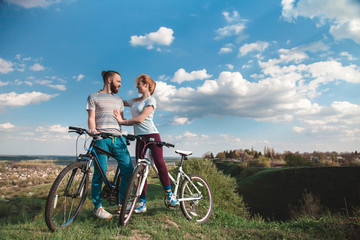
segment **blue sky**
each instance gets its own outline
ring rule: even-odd
[[[360,2],[353,0],[275,0],[231,1],[227,0],[207,1],[185,1],[160,0],[144,1],[46,0],[6,0],[0,2],[0,130],[1,137],[0,154],[75,155],[75,136],[66,132],[69,125],[87,127],[87,113],[85,109],[87,96],[102,87],[101,70],[116,70],[122,74],[122,86],[118,94],[125,100],[138,95],[133,83],[138,74],[147,73],[158,83],[155,93],[158,104],[155,116],[155,121],[164,141],[174,143],[177,149],[192,150],[195,156],[200,156],[209,151],[215,154],[224,150],[253,148],[258,151],[263,151],[264,147],[274,148],[275,152],[359,151],[360,129]],[[165,156],[174,156],[173,149],[165,149]],[[125,116],[130,118],[130,110],[125,110]],[[132,133],[132,127],[124,127],[127,132]],[[128,149],[133,154],[134,144]]]

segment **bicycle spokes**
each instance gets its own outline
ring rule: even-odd
[[[195,175],[184,181],[181,187],[180,193],[181,199],[181,208],[185,216],[190,220],[195,220],[198,222],[202,223],[208,220],[212,211],[213,204],[213,200],[212,195],[210,188],[205,180],[199,176]]]

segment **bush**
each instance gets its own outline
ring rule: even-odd
[[[326,211],[324,207],[322,206],[321,206],[319,197],[316,196],[310,192],[309,191],[308,193],[306,189],[302,196],[302,199],[300,203],[300,208],[291,209],[291,214],[293,218],[310,217],[312,217],[318,220],[320,216],[325,215]]]
[[[284,166],[289,167],[306,166],[312,166],[313,164],[313,163],[307,160],[300,155],[298,154],[289,153],[285,155],[285,159],[286,165]]]
[[[270,159],[264,156],[259,156],[259,157],[253,160],[250,160],[248,163],[248,167],[257,167],[266,168],[270,168]]]
[[[220,208],[224,210],[229,212],[234,213],[239,216],[248,217],[248,212],[246,208],[242,198],[239,194],[235,192],[235,188],[237,187],[235,179],[229,176],[224,174],[216,168],[215,164],[213,164],[211,160],[202,159],[198,158],[193,158],[185,161],[183,168],[187,174],[197,174],[205,178],[209,184],[211,188],[214,199],[214,203]]]

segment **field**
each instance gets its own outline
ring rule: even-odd
[[[186,220],[180,209],[172,210],[167,209],[163,203],[163,190],[157,178],[150,178],[148,190],[148,211],[143,214],[134,216],[128,226],[120,227],[116,216],[112,219],[107,221],[98,219],[92,213],[93,206],[89,196],[85,203],[84,209],[71,227],[67,229],[53,233],[47,229],[44,219],[44,207],[47,194],[56,175],[64,166],[55,164],[53,160],[40,160],[26,161],[0,161],[1,176],[0,201],[0,239],[153,239],[281,239],[359,239],[360,233],[360,214],[355,208],[351,215],[326,211],[316,216],[309,214],[298,215],[298,217],[286,220],[278,220],[264,217],[258,214],[252,214],[249,208],[250,203],[246,203],[247,207],[241,203],[242,199],[235,196],[236,180],[218,170],[211,162],[201,159],[189,160],[188,166],[194,167],[194,171],[204,175],[212,187],[215,199],[215,207],[212,217],[207,223],[200,225]],[[250,181],[255,187],[256,179],[263,185],[261,174]],[[115,207],[107,205],[105,200],[105,208],[115,212]],[[315,206],[317,202],[307,201],[311,206]],[[266,185],[272,185],[268,181]],[[191,168],[186,170],[191,172]]]

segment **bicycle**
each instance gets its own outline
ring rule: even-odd
[[[177,150],[175,152],[181,156],[181,158],[177,173],[176,180],[169,172],[169,177],[175,188],[173,193],[176,197],[180,204],[181,209],[183,213],[188,220],[195,220],[196,222],[203,223],[208,220],[213,210],[213,196],[209,185],[203,177],[198,175],[187,175],[183,169],[183,163],[193,152]],[[130,138],[136,139],[140,141],[144,141],[144,147],[142,151],[141,158],[137,160],[137,164],[130,179],[127,191],[125,195],[123,207],[121,209],[119,221],[121,226],[125,226],[129,221],[133,213],[136,204],[141,194],[147,177],[149,173],[149,166],[151,165],[156,173],[159,174],[154,164],[149,148],[146,147],[152,144],[156,144],[159,146],[174,147],[174,145],[169,143],[156,141],[152,139],[147,140],[140,136],[127,135]],[[170,208],[170,206],[164,197],[164,202],[166,207]],[[179,186],[181,187],[178,195]]]
[[[88,190],[90,169],[93,161],[100,170],[101,176],[105,184],[101,192],[102,198],[108,200],[110,205],[120,205],[120,200],[119,191],[121,175],[119,166],[117,166],[113,180],[110,182],[101,166],[97,155],[95,151],[103,153],[110,157],[114,157],[113,154],[95,145],[96,137],[108,138],[109,137],[120,137],[106,133],[90,134],[86,129],[69,126],[69,132],[75,132],[79,135],[76,141],[76,146],[80,136],[84,134],[93,138],[85,154],[79,154],[75,162],[70,164],[63,169],[54,181],[47,198],[45,209],[45,220],[48,228],[52,231],[70,226],[78,216],[86,199]],[[129,140],[127,137],[127,142],[129,145]]]

